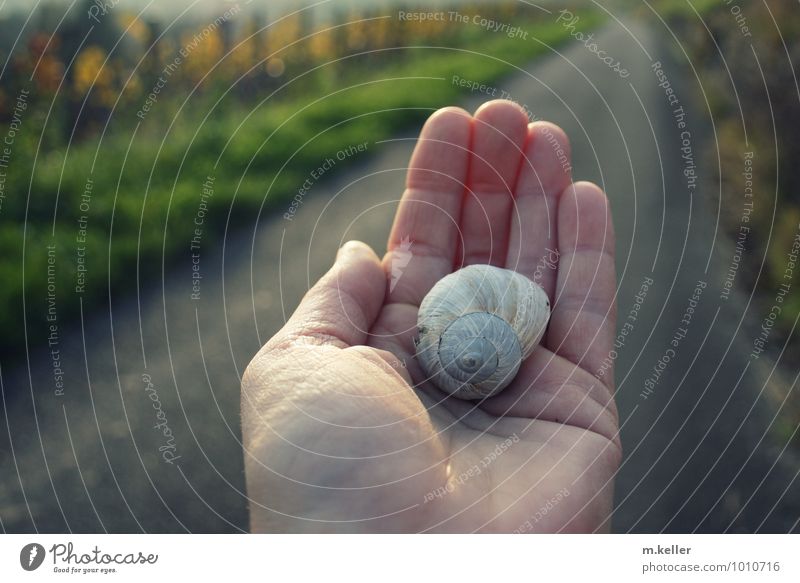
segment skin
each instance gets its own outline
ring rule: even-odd
[[[621,458],[613,380],[613,361],[608,369],[616,322],[613,229],[607,197],[595,184],[571,181],[568,140],[561,128],[545,122],[529,123],[524,110],[507,100],[484,103],[473,115],[452,106],[435,112],[425,123],[409,165],[407,183],[382,261],[365,243],[349,242],[339,250],[333,267],[310,289],[289,321],[254,357],[243,378],[242,408],[246,474],[252,530],[276,532],[588,532],[608,530],[612,505],[613,479]],[[549,295],[553,311],[543,342],[523,364],[513,383],[500,394],[480,402],[449,398],[426,381],[413,356],[418,305],[437,280],[463,265],[487,263],[516,270],[537,281]],[[392,265],[403,267],[392,287]]]

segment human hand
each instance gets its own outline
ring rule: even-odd
[[[288,322],[256,355],[243,377],[242,405],[246,476],[253,531],[468,532],[478,531],[583,532],[609,528],[614,476],[621,458],[612,368],[602,368],[612,348],[616,317],[613,227],[605,194],[593,183],[571,183],[567,138],[559,128],[544,122],[528,123],[524,110],[508,101],[491,101],[473,115],[452,107],[433,113],[422,130],[408,170],[406,187],[382,262],[366,244],[351,242],[342,247],[331,270],[310,290]],[[413,356],[418,304],[436,282],[462,265],[488,263],[519,271],[544,287],[554,308],[545,337],[503,393],[479,402],[450,398],[426,381]],[[404,264],[412,256],[390,292],[392,262]]]

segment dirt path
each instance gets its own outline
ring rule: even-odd
[[[254,352],[293,309],[309,282],[325,271],[341,241],[357,237],[382,250],[413,142],[412,136],[377,144],[368,142],[364,163],[314,188],[289,222],[280,211],[220,242],[201,245],[199,290],[194,290],[190,260],[162,271],[159,265],[141,266],[141,297],[136,296],[135,273],[124,295],[113,295],[110,308],[83,307],[92,317],[62,335],[60,346],[66,384],[65,396],[54,396],[51,354],[42,346],[30,353],[30,368],[2,371],[6,414],[0,434],[0,518],[6,531],[228,531],[247,528],[238,415],[239,376]],[[626,458],[618,478],[616,531],[785,531],[797,525],[799,496],[793,466],[766,435],[772,415],[763,398],[764,361],[750,360],[753,338],[739,326],[749,298],[719,299],[732,254],[715,231],[715,212],[704,192],[689,193],[677,117],[651,63],[661,59],[664,73],[685,111],[691,153],[701,175],[700,154],[712,132],[690,106],[691,85],[676,83],[688,70],[673,63],[644,29],[612,26],[597,35],[597,44],[631,73],[624,80],[580,43],[570,44],[562,57],[554,56],[513,77],[501,88],[537,116],[563,125],[572,138],[576,178],[600,181],[611,196],[618,233],[620,326],[631,324],[618,352],[617,374]],[[486,95],[465,96],[465,107],[474,108]],[[463,79],[470,71],[453,71]]]

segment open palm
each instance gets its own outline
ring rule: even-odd
[[[252,529],[270,531],[519,532],[596,531],[609,527],[613,480],[621,455],[613,393],[613,362],[609,359],[615,327],[614,237],[606,196],[591,183],[571,183],[568,141],[559,127],[543,122],[529,124],[523,109],[507,101],[491,101],[471,116],[459,108],[446,108],[433,114],[423,129],[409,167],[407,182],[383,262],[363,243],[349,243],[342,248],[332,269],[310,290],[284,328],[255,356],[244,377],[242,405],[246,470]],[[553,313],[543,342],[523,364],[512,384],[497,396],[478,402],[447,397],[427,381],[413,357],[418,305],[435,282],[462,265],[488,263],[519,271],[540,284],[550,296]]]

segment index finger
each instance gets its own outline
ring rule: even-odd
[[[422,130],[409,165],[406,188],[400,203],[388,243],[388,252],[384,260],[384,267],[391,276],[388,303],[405,303],[417,305],[437,281],[452,271],[459,238],[458,227],[467,175],[472,118],[465,110],[454,107],[437,110],[428,120]]]

